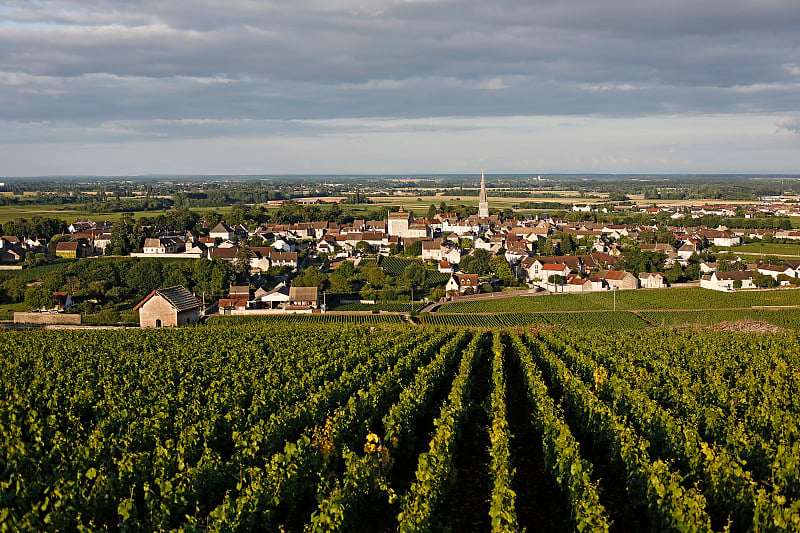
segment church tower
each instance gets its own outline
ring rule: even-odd
[[[480,186],[479,205],[478,216],[481,218],[488,218],[489,216],[488,200],[487,196],[485,178],[483,170],[482,169],[482,174]]]

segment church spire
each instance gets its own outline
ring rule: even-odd
[[[478,216],[481,218],[489,218],[488,199],[486,189],[485,176],[482,168],[482,173],[480,186],[479,205],[479,209]]]

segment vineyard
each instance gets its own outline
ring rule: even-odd
[[[538,325],[565,326],[583,328],[597,328],[627,330],[634,330],[647,328],[651,325],[632,312],[622,311],[600,311],[583,313],[508,313],[486,314],[456,314],[433,313],[420,315],[418,319],[421,325],[468,327],[486,327],[490,328]]]
[[[0,531],[39,530],[386,531],[784,531],[800,529],[800,409],[794,401],[800,377],[800,339],[794,334],[759,335],[707,331],[690,335],[662,330],[618,332],[556,328],[533,330],[303,324],[274,329],[262,320],[169,330],[9,332],[0,337]]]
[[[481,313],[569,311],[602,310],[610,310],[614,308],[614,299],[618,310],[677,309],[709,309],[748,308],[756,306],[800,306],[800,289],[790,289],[765,291],[723,292],[697,288],[679,288],[675,289],[615,291],[615,295],[608,291],[583,294],[564,294],[537,296],[525,296],[445,303],[438,310],[443,313]]]
[[[408,266],[412,264],[424,264],[420,260],[414,259],[408,259],[392,256],[380,256],[378,260],[378,264],[386,273],[396,277],[401,277]],[[429,284],[433,286],[446,284],[450,277],[450,274],[445,273],[434,270],[426,270],[426,279]]]
[[[402,320],[400,315],[390,314],[363,314],[353,315],[331,314],[276,314],[271,315],[229,316],[216,316],[211,318],[210,322],[214,324],[234,324],[261,323],[286,325],[333,324],[400,324]]]
[[[332,311],[380,311],[406,313],[417,311],[425,305],[419,302],[386,301],[388,302],[378,302],[374,304],[362,303],[355,303],[341,304],[331,308]]]

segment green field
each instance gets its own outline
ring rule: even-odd
[[[774,310],[770,309],[730,310],[724,309],[720,310],[688,311],[644,311],[639,314],[653,326],[666,327],[687,325],[696,326],[710,326],[723,322],[737,322],[748,321],[765,322],[783,328],[800,332],[800,309],[794,309]]]
[[[70,224],[78,218],[88,218],[95,221],[119,221],[126,212],[89,212],[78,206],[61,206],[32,204],[30,205],[12,205],[0,207],[0,224],[10,220],[21,218],[29,220],[36,216],[61,219]],[[168,213],[170,210],[158,210],[156,211],[132,211],[134,218],[146,217],[152,217]],[[230,209],[229,205],[215,208],[190,208],[190,210],[200,214],[216,211],[221,212],[226,212]]]
[[[760,306],[789,306],[800,305],[800,290],[794,289],[767,291],[752,291],[728,293],[697,288],[616,291],[616,309],[621,310],[671,309],[718,309]],[[608,291],[585,294],[565,294],[515,297],[445,303],[437,311],[443,313],[471,313],[536,312],[603,310],[613,310],[615,295]]]
[[[753,243],[729,248],[731,252],[743,252],[757,254],[785,256],[796,256],[800,257],[800,240],[797,244]],[[725,248],[720,251],[726,251],[729,249]]]
[[[250,320],[174,329],[142,330],[7,332],[0,335],[0,432],[3,452],[0,473],[0,530],[9,531],[583,531],[787,531],[800,521],[800,409],[796,401],[800,340],[795,334],[686,333],[661,330],[605,332],[567,328],[530,332],[381,325],[371,326]]]

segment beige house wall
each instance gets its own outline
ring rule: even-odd
[[[178,326],[177,313],[173,307],[162,297],[158,295],[155,295],[139,309],[140,327],[157,327]],[[160,320],[160,323],[156,322]]]

